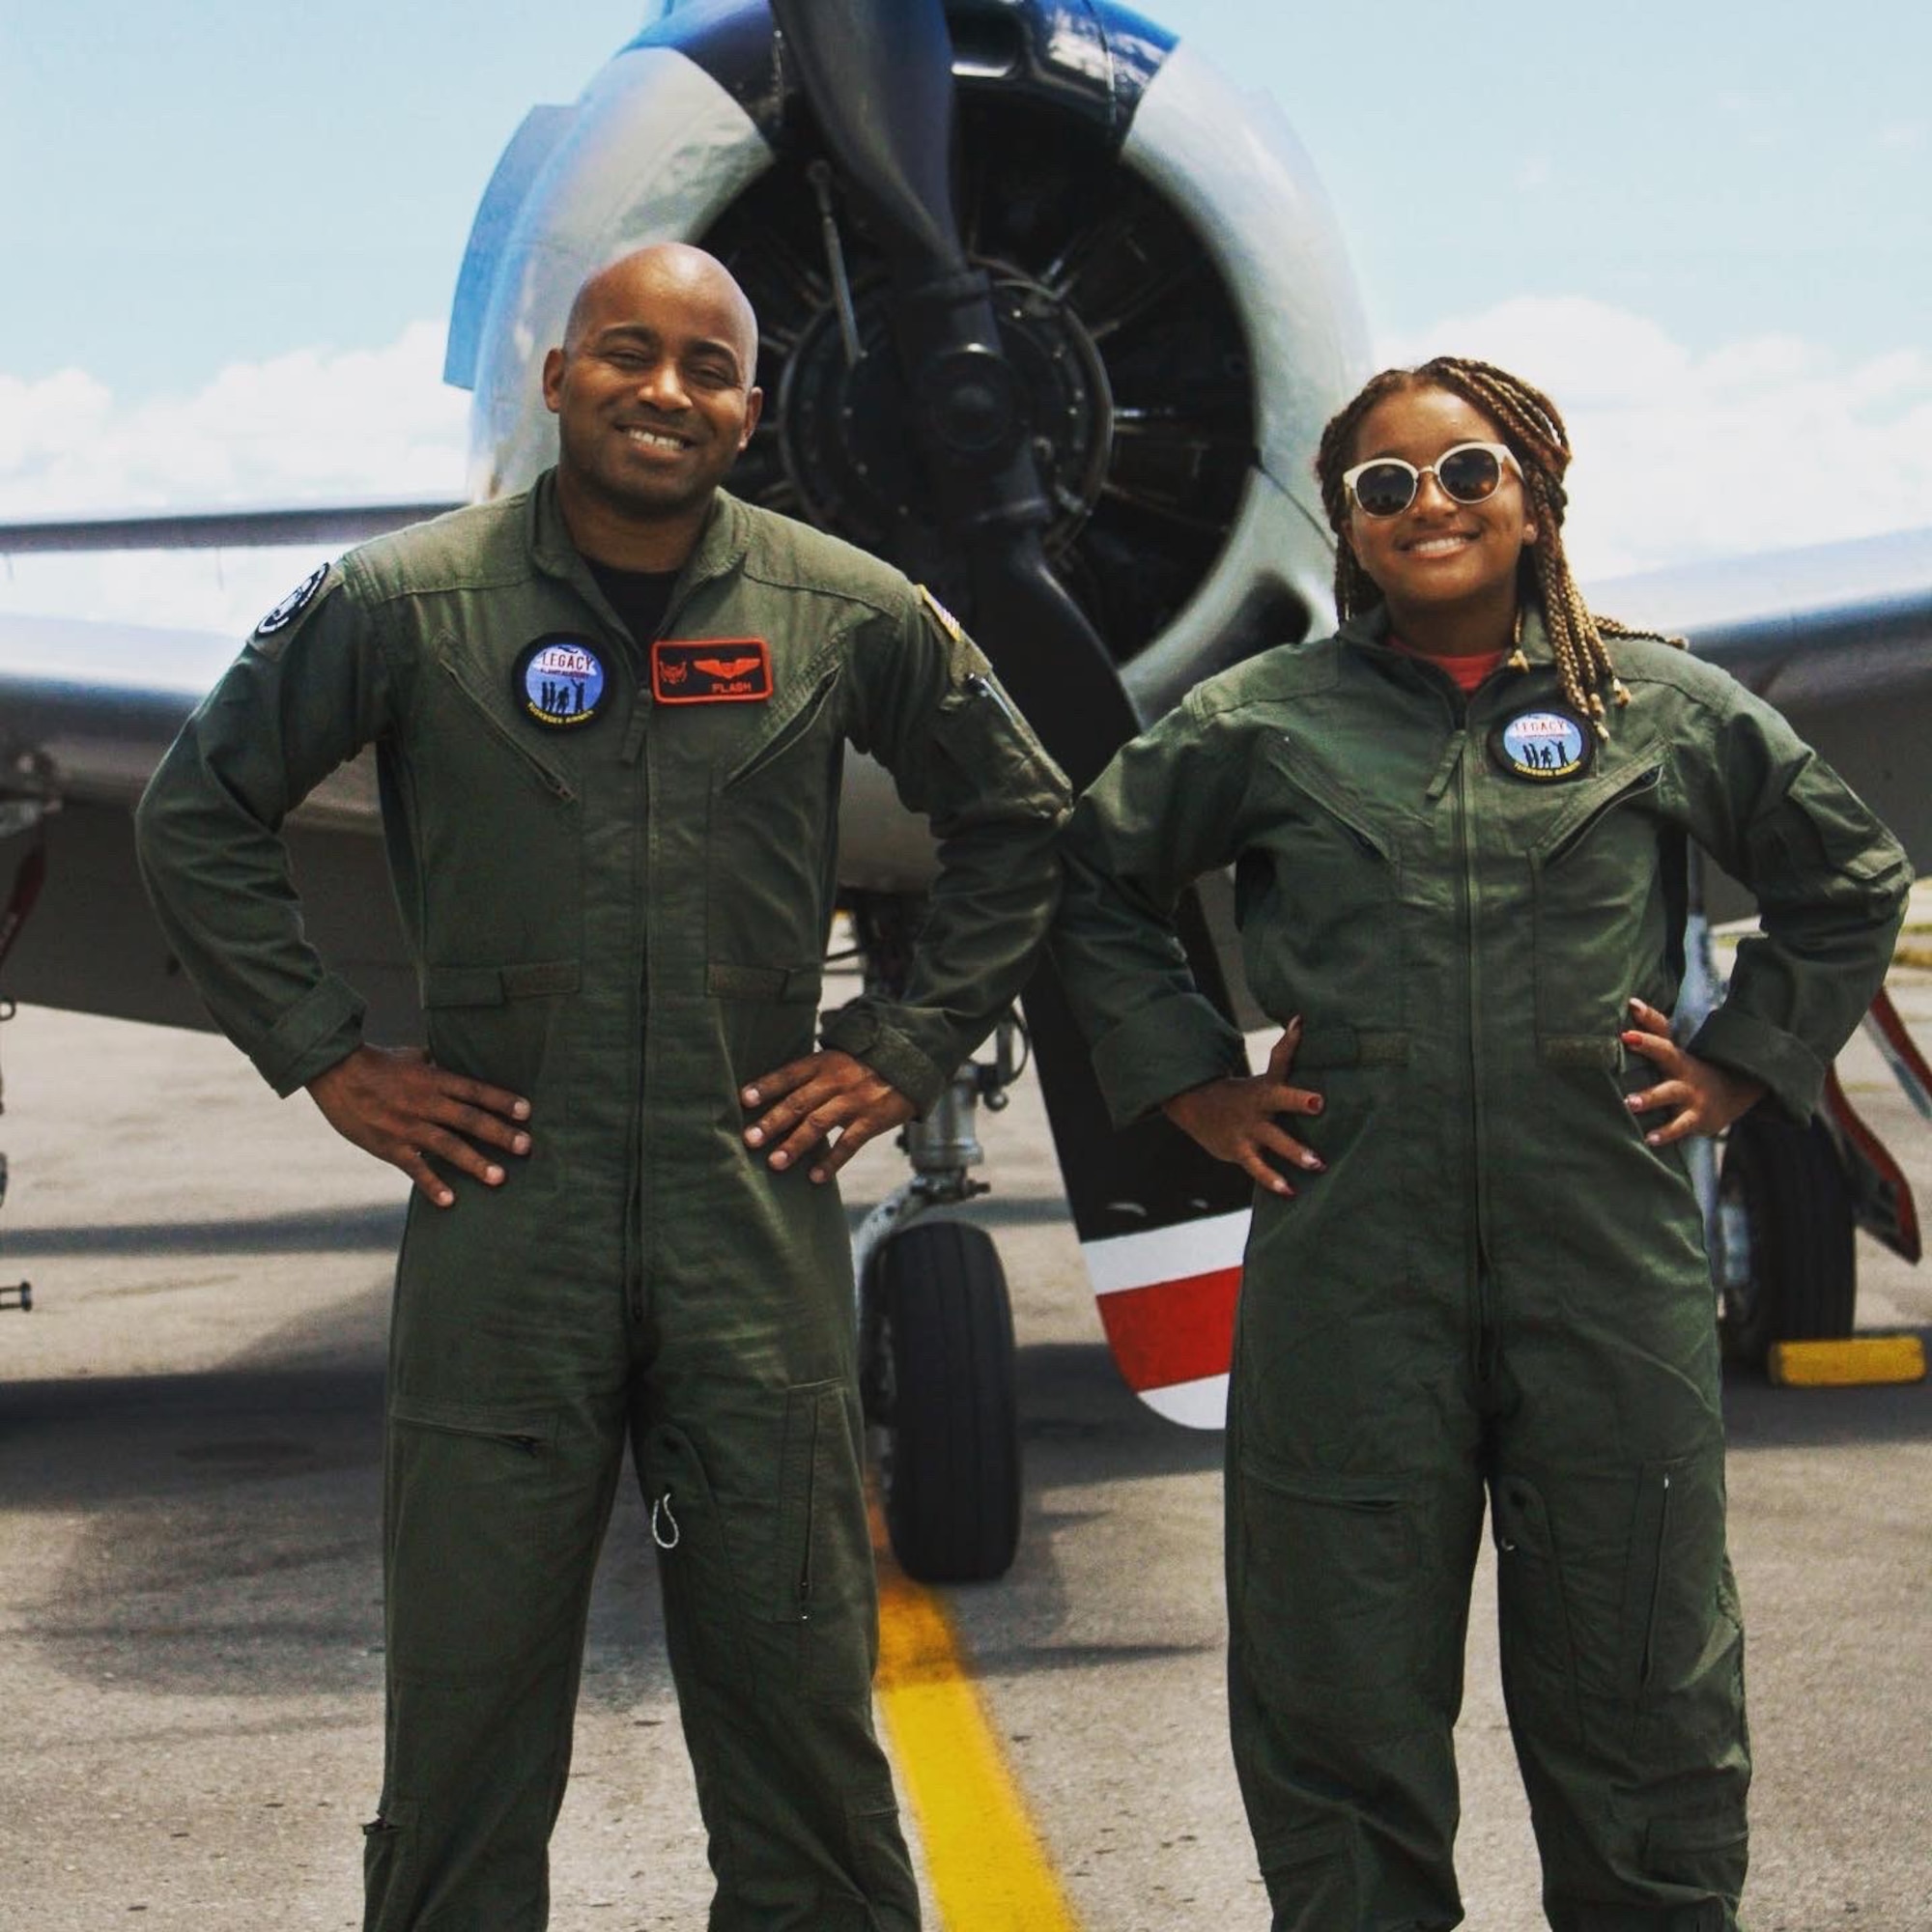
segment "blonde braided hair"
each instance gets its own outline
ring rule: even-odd
[[[1542,611],[1564,695],[1603,739],[1608,736],[1605,690],[1618,707],[1629,703],[1629,694],[1617,676],[1605,639],[1651,635],[1589,611],[1578,592],[1562,545],[1561,526],[1568,497],[1562,481],[1572,458],[1567,430],[1554,403],[1534,385],[1489,362],[1443,355],[1411,369],[1389,369],[1376,376],[1324,427],[1315,465],[1325,512],[1338,539],[1334,584],[1338,614],[1344,619],[1378,605],[1382,596],[1345,538],[1350,503],[1343,481],[1360,423],[1387,396],[1429,386],[1452,393],[1492,420],[1520,466],[1527,508],[1538,530],[1538,541],[1525,546],[1520,563],[1520,596],[1534,597]]]

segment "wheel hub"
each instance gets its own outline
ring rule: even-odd
[[[981,263],[989,277],[1004,360],[983,348],[955,351],[926,365],[912,395],[891,339],[888,282],[877,277],[853,290],[860,358],[849,362],[836,308],[823,306],[806,326],[787,360],[779,408],[784,471],[812,522],[867,548],[911,556],[930,554],[942,547],[928,485],[902,425],[918,407],[940,440],[968,462],[995,466],[1027,437],[1054,513],[1043,539],[1050,554],[1069,545],[1098,500],[1109,469],[1113,407],[1106,370],[1092,337],[1070,306],[1037,282],[997,263]]]

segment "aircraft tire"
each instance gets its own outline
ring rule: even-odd
[[[1719,1319],[1725,1353],[1734,1361],[1761,1373],[1774,1342],[1841,1338],[1853,1332],[1856,1303],[1856,1262],[1852,1204],[1840,1157],[1827,1128],[1815,1119],[1802,1128],[1754,1110],[1732,1126],[1725,1141],[1719,1183],[1720,1211],[1742,1215],[1749,1261],[1739,1285],[1724,1288]]]
[[[937,1219],[915,1224],[885,1242],[872,1261],[869,1300],[880,1325],[877,1337],[891,1387],[882,1417],[885,1513],[895,1557],[910,1577],[926,1582],[982,1581],[1000,1577],[1009,1568],[1017,1548],[1021,1506],[1020,1453],[1013,1330],[1007,1284],[996,1247],[985,1231],[963,1221]]]

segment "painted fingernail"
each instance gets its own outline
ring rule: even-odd
[[[763,1144],[764,1134],[761,1128],[755,1126],[746,1129],[745,1138],[748,1144],[755,1147]]]
[[[1308,1111],[1311,1115],[1322,1113],[1325,1103],[1320,1095],[1312,1096],[1308,1104]]]

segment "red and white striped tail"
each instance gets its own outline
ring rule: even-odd
[[[1224,1428],[1236,1309],[1250,1215],[1244,1210],[1179,1223],[1159,1229],[1083,1243],[1082,1250],[1114,1358],[1128,1385],[1160,1415],[1190,1428]]]

